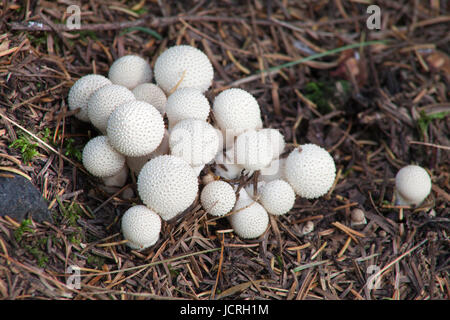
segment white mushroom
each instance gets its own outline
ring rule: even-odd
[[[269,165],[273,158],[272,146],[265,134],[255,130],[248,130],[238,136],[235,143],[234,150],[236,159],[236,163],[250,171],[255,170],[259,170]]]
[[[142,205],[137,205],[128,209],[124,214],[121,221],[121,226],[123,237],[129,242],[125,243],[131,248],[137,250],[143,250],[155,244],[159,239],[161,228],[161,218],[154,212],[148,208]]]
[[[216,130],[208,123],[204,121],[195,119],[186,119],[177,123],[172,129],[170,134],[169,143],[171,154],[181,158],[193,166],[198,166],[203,165],[211,161],[216,156],[219,143],[219,137]]]
[[[88,112],[88,101],[91,95],[98,89],[106,85],[111,84],[111,81],[107,78],[101,75],[94,74],[90,74],[82,77],[76,81],[70,89],[68,95],[68,106],[70,110],[80,109],[80,111],[74,116],[81,120],[87,122],[89,121]]]
[[[121,85],[126,87],[131,90],[140,84],[150,82],[152,79],[152,73],[151,68],[149,64],[146,60],[139,56],[135,55],[127,55],[121,57],[114,61],[110,68],[108,76],[112,83]]]
[[[278,215],[282,215],[286,213],[291,210],[294,205],[296,196],[294,191],[290,185],[286,181],[282,180],[274,180],[263,185],[260,194],[259,201],[269,214]]]
[[[115,110],[115,108],[124,103],[136,100],[132,92],[124,86],[113,84],[106,85],[94,92],[89,99],[87,109],[90,122],[105,135],[106,131],[107,123],[111,113]]]
[[[126,103],[119,106],[112,112],[109,118],[107,128],[107,134],[112,146],[121,153],[127,156],[136,157],[145,155],[154,151],[161,144],[165,131],[164,122],[162,117],[158,110],[151,105],[145,102],[138,100]]]
[[[156,60],[154,68],[156,83],[169,95],[172,91],[181,88],[196,88],[202,92],[204,92],[211,86],[214,74],[213,68],[207,56],[200,50],[191,46],[185,45],[178,45],[167,49]]]
[[[196,119],[206,121],[210,112],[210,105],[206,97],[196,88],[182,88],[177,90],[167,99],[166,112],[169,124],[169,129],[173,128],[179,121],[187,119]]]
[[[235,233],[240,237],[244,239],[252,239],[261,236],[267,229],[269,222],[269,216],[266,210],[257,202],[252,199],[247,193],[245,189],[241,189],[232,214],[228,218],[231,225]]]
[[[238,135],[247,130],[254,130],[262,127],[260,107],[256,99],[247,91],[237,88],[232,88],[223,91],[215,98],[212,109],[217,124],[224,134],[226,146],[229,147],[233,137]]]
[[[167,129],[165,129],[164,136],[161,143],[157,148],[157,149],[148,154],[142,156],[136,157],[126,157],[126,162],[131,171],[135,172],[135,175],[139,175],[139,173],[142,168],[149,160],[158,156],[168,154],[170,150],[169,147],[169,134]]]
[[[365,219],[365,214],[363,210],[359,208],[356,208],[352,210],[351,215],[351,225],[352,227],[366,224],[367,222],[366,217]]]
[[[395,178],[396,196],[396,205],[419,205],[426,199],[429,194],[431,190],[432,185],[430,176],[425,169],[417,165],[408,165],[399,170]]]
[[[89,141],[85,146],[82,153],[82,161],[84,166],[88,172],[97,177],[101,177],[101,178],[114,176],[121,171],[125,164],[125,157],[114,149],[111,145],[108,138],[105,136],[97,136]]]
[[[198,190],[198,181],[197,176],[194,171],[188,163],[180,158],[170,155],[163,155],[152,159],[144,165],[138,177],[137,184],[138,193],[144,204],[160,215],[163,220],[169,220],[188,208],[193,203],[196,198]]]
[[[321,147],[314,144],[304,144],[292,151],[287,158],[285,164],[285,177],[287,181],[293,188],[297,195],[309,199],[317,198],[327,193],[330,189],[334,182],[336,171],[334,160],[328,152]]]
[[[137,100],[146,102],[152,105],[163,115],[165,114],[167,98],[163,90],[156,85],[152,83],[142,83],[134,88],[132,91],[134,95]]]
[[[232,210],[234,206],[236,201],[236,197],[235,192],[232,186],[226,182],[218,180],[209,183],[202,189],[200,200],[203,207],[208,213],[214,216],[222,216],[228,213]]]

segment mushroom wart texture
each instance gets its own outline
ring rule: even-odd
[[[121,57],[114,61],[109,70],[108,78],[110,79],[112,83],[124,86],[131,90],[137,86],[143,83],[150,82],[152,79],[152,71],[150,66],[148,62],[143,58],[139,56],[135,55],[127,55]]]
[[[159,239],[161,227],[161,218],[153,211],[142,205],[137,205],[128,209],[124,214],[121,221],[121,227],[124,238],[128,240],[127,244],[131,249],[141,250],[149,247],[155,244]]]

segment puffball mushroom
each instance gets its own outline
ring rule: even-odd
[[[107,136],[97,136],[89,141],[85,146],[82,153],[82,161],[84,166],[88,172],[97,177],[105,178],[113,176],[119,173],[125,165],[125,157],[112,147]]]
[[[230,212],[233,208],[236,202],[236,196],[235,192],[233,188],[229,183],[219,180],[208,183],[204,188],[201,193],[200,200],[203,207],[208,213],[214,216],[222,216]]]
[[[217,124],[222,131],[224,135],[227,146],[230,146],[231,140],[234,137],[247,130],[260,128],[262,124],[261,119],[261,114],[259,105],[256,99],[248,92],[242,89],[236,88],[231,88],[221,92],[214,100],[212,109]]]
[[[166,105],[167,101],[167,98],[163,90],[156,85],[152,83],[143,83],[133,88],[132,92],[137,100],[146,102],[152,105],[163,115],[165,114]]]
[[[228,218],[231,225],[235,233],[240,237],[244,239],[252,239],[261,236],[267,229],[269,222],[269,215],[262,205],[252,199],[247,193],[244,188],[239,191],[239,197],[233,210],[234,211]]]
[[[291,210],[294,205],[296,196],[294,191],[290,185],[286,181],[282,180],[274,180],[263,185],[260,192],[259,201],[269,214],[276,215],[282,215],[286,213]]]
[[[169,124],[169,129],[174,127],[179,121],[186,119],[196,119],[206,121],[210,112],[210,105],[206,97],[196,88],[182,88],[177,90],[171,95],[168,97],[166,107],[166,112]]]
[[[255,130],[248,130],[238,136],[233,148],[235,153],[236,163],[250,171],[255,170],[259,170],[269,165],[273,158],[272,146],[265,134]]]
[[[159,238],[161,227],[161,218],[154,212],[145,206],[143,205],[137,205],[128,209],[124,214],[121,221],[121,226],[123,237],[129,242],[125,243],[131,248],[137,250],[143,250],[155,244]]]
[[[108,77],[112,83],[121,85],[131,90],[140,84],[152,81],[152,71],[150,66],[148,62],[143,58],[139,56],[135,55],[126,55],[121,57],[114,61],[109,70]]]
[[[185,119],[176,124],[171,131],[169,139],[169,144],[172,155],[180,157],[193,166],[198,166],[206,164],[213,159],[217,153],[219,142],[219,137],[216,130],[208,123],[204,121],[195,119]]]
[[[137,189],[140,197],[145,205],[160,215],[163,220],[169,220],[188,208],[193,203],[196,198],[198,190],[198,181],[197,176],[194,171],[188,163],[182,159],[171,155],[163,155],[152,159],[144,165],[137,179]]]
[[[429,175],[425,169],[417,165],[409,165],[400,169],[397,174],[395,178],[396,196],[396,205],[420,205],[430,193],[432,184],[431,179]]]
[[[200,50],[194,47],[187,45],[177,45],[169,48],[162,53],[157,59],[155,63],[154,70],[156,83],[168,94],[177,89],[189,87],[198,89],[200,92],[204,92],[211,86],[214,74],[212,65],[208,57]]]
[[[130,90],[123,86],[114,84],[106,85],[94,92],[89,99],[87,109],[90,122],[103,133],[106,133],[107,124],[110,114],[114,111],[116,107],[127,102],[137,100]]]
[[[334,182],[336,171],[334,160],[328,152],[320,146],[313,144],[304,144],[292,151],[286,159],[285,166],[285,177],[287,181],[293,188],[297,195],[309,199],[317,198],[327,193],[330,189]]]
[[[94,74],[90,74],[82,77],[77,80],[70,89],[68,95],[68,106],[70,110],[80,109],[80,111],[74,116],[80,120],[87,122],[89,121],[88,112],[88,101],[91,95],[97,90],[106,85],[111,84],[111,81],[107,78],[101,75]]]
[[[145,155],[154,151],[160,145],[164,135],[165,129],[163,118],[157,109],[151,105],[145,102],[136,100],[118,106],[110,115],[107,126],[107,132],[111,145],[118,151],[126,156],[136,157]]]

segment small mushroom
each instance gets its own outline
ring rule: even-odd
[[[106,85],[111,84],[111,81],[107,78],[101,75],[94,74],[90,74],[82,77],[76,81],[70,89],[68,95],[68,106],[70,110],[80,109],[80,111],[74,116],[82,121],[89,122],[88,111],[88,102],[91,95],[97,90]]]
[[[210,112],[210,105],[206,97],[202,93],[201,91],[195,88],[182,88],[177,90],[167,99],[166,112],[169,124],[169,130],[175,126],[179,121],[187,119],[196,119],[206,121]]]
[[[154,68],[155,78],[157,85],[163,89],[166,94],[170,94],[175,90],[181,88],[195,88],[204,93],[211,85],[213,80],[214,72],[212,65],[208,57],[200,50],[194,47],[187,45],[177,45],[169,48],[162,53],[156,60]]]
[[[136,100],[118,106],[110,115],[107,126],[107,134],[111,144],[115,149],[126,156],[135,157],[146,155],[156,150],[163,140],[165,129],[163,118],[157,109],[151,105],[145,102]]]
[[[114,61],[109,70],[108,77],[112,83],[124,86],[131,90],[140,84],[150,82],[152,79],[152,71],[150,66],[148,62],[143,58],[139,56],[135,55],[126,55],[121,57]]]
[[[351,217],[351,226],[357,226],[367,224],[367,222],[364,211],[363,210],[359,208],[356,208],[351,211],[350,219]]]
[[[129,242],[125,243],[131,248],[137,250],[143,250],[153,245],[158,241],[161,229],[161,218],[154,212],[145,206],[143,205],[137,205],[128,209],[124,214],[121,221],[121,228],[123,236]]]
[[[287,182],[283,180],[275,180],[264,184],[260,193],[259,201],[269,214],[276,215],[281,215],[285,214],[291,210],[294,205],[296,197],[295,193],[291,186]]]
[[[137,189],[140,197],[145,205],[160,215],[163,220],[168,220],[176,216],[186,209],[193,203],[197,196],[198,188],[198,179],[196,174],[190,165],[182,159],[171,155],[163,155],[152,159],[145,164],[139,174],[137,181]]]
[[[399,170],[395,178],[396,196],[396,205],[420,205],[427,197],[430,194],[432,185],[430,176],[425,169],[417,165],[408,165]]]
[[[125,164],[125,157],[113,148],[110,143],[108,137],[104,136],[97,136],[89,141],[85,146],[82,153],[82,161],[84,166],[88,172],[97,177],[104,178],[111,177],[119,173],[123,168]]]
[[[167,98],[163,90],[156,85],[152,83],[143,83],[133,88],[132,92],[137,100],[146,102],[152,105],[163,115],[165,114]]]
[[[124,86],[113,84],[106,85],[94,92],[89,99],[87,110],[90,122],[99,130],[105,135],[108,120],[111,114],[119,105],[136,100],[132,92]]]
[[[231,147],[234,137],[237,136],[247,130],[255,130],[262,127],[261,114],[259,105],[256,99],[248,92],[242,89],[236,88],[230,88],[221,92],[214,100],[212,109],[216,123],[223,133],[227,147]]]
[[[222,216],[230,212],[233,208],[236,202],[236,197],[235,192],[233,188],[229,183],[219,180],[208,183],[204,188],[201,193],[200,200],[203,207],[208,213],[214,216]]]
[[[333,185],[336,174],[336,169],[334,161],[330,154],[323,148],[314,144],[304,144],[292,151],[287,158],[285,164],[285,170],[284,174],[287,181],[293,188],[297,195],[309,199],[317,198],[326,194]]]
[[[191,165],[195,167],[204,165],[214,159],[218,151],[219,137],[216,130],[208,123],[204,121],[195,119],[186,119],[177,123],[172,129],[170,133],[169,142],[170,151],[172,155],[182,158]]]
[[[241,189],[232,214],[227,217],[235,233],[240,237],[244,239],[252,239],[257,238],[266,232],[269,222],[269,215],[262,205],[252,199],[247,193],[245,189]]]

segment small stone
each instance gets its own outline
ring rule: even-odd
[[[0,176],[0,216],[8,216],[19,222],[30,217],[35,221],[40,223],[44,221],[52,221],[51,213],[46,202],[42,197],[40,191],[27,179],[19,175],[11,174],[11,178],[9,172],[7,176]]]

